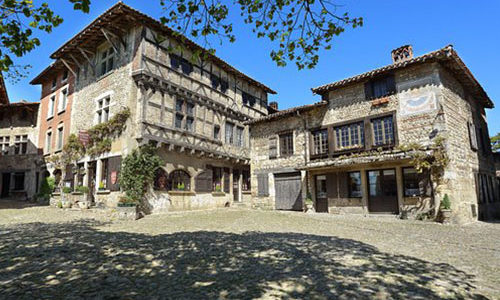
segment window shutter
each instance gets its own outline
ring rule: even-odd
[[[212,190],[212,174],[213,174],[211,169],[209,169],[202,172],[196,176],[195,181],[195,191],[198,192],[211,192]]]
[[[373,98],[373,93],[372,84],[369,80],[369,82],[366,82],[364,86],[365,90],[365,99],[367,99],[368,100]]]
[[[476,133],[475,126],[471,123],[473,122],[468,122],[468,126],[469,134],[471,149],[476,151],[478,150],[478,146]]]
[[[419,191],[421,196],[428,197],[432,197],[432,183],[431,181],[429,172],[423,172],[418,174],[420,175],[418,176],[419,180]]]
[[[225,193],[229,193],[230,191],[230,172],[229,168],[224,168],[224,191]]]
[[[394,94],[396,92],[396,88],[395,79],[394,75],[391,75],[386,78],[387,92],[388,95]]]
[[[327,174],[327,181],[326,185],[327,191],[327,197],[330,198],[336,198],[338,197],[337,188],[337,174],[335,173],[331,173]]]
[[[269,158],[272,159],[277,157],[277,141],[276,137],[271,137],[269,140]]]
[[[108,158],[108,173],[106,174],[108,189],[111,191],[118,191],[120,190],[119,179],[121,167],[121,156],[115,156],[117,157],[112,157]]]
[[[267,196],[269,195],[268,186],[268,174],[259,174],[257,175],[258,185],[258,196],[260,197]]]

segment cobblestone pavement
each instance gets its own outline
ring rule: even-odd
[[[305,298],[362,299],[439,299],[479,299],[500,297],[500,223],[477,223],[459,226],[381,218],[225,209],[149,216],[137,221],[112,221],[107,214],[91,210],[82,212],[45,207],[24,207],[18,208],[0,208],[0,299],[173,299],[276,298],[299,299]]]

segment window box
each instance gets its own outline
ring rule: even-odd
[[[212,192],[212,196],[218,197],[223,196],[227,195],[226,194],[225,192],[218,191],[220,192]]]
[[[170,190],[172,191],[168,191],[169,196],[170,195],[183,196],[192,196],[196,195],[196,193],[192,191],[186,191],[174,190]]]
[[[109,194],[112,192],[109,190],[98,190],[97,193],[99,195],[104,195]]]

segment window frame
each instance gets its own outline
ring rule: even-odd
[[[310,131],[311,137],[311,156],[314,158],[320,157],[324,157],[328,155],[330,151],[330,146],[329,131],[328,127],[323,127],[325,128],[321,128],[315,129]],[[319,147],[320,151],[318,153],[318,149]],[[320,138],[316,138],[318,137],[318,134]]]
[[[108,95],[97,100],[96,103],[97,107],[95,111],[96,116],[95,119],[96,124],[100,124],[109,121],[110,117],[111,97],[112,96]],[[106,116],[105,121],[103,118],[104,114]]]
[[[293,156],[294,154],[295,149],[294,144],[294,133],[292,130],[291,132],[287,132],[281,133],[278,135],[279,155],[281,157],[286,157]]]
[[[104,46],[103,50],[99,51],[99,77],[102,77],[108,74],[115,69],[115,54],[116,54],[113,47],[111,46],[106,46],[108,45]],[[105,68],[103,71],[103,64],[105,64]],[[111,59],[111,68],[109,64]],[[105,54],[105,56],[102,55]]]
[[[52,129],[48,129],[45,135],[45,145],[44,149],[46,154],[47,154],[51,153],[52,149],[52,144],[51,146],[52,140]]]
[[[0,136],[0,151],[2,155],[9,155],[11,143],[10,145],[10,136]]]
[[[214,124],[213,129],[213,139],[219,141],[220,141],[221,137],[220,132],[220,126],[218,124]]]
[[[365,99],[370,100],[382,98],[392,95],[397,91],[395,82],[395,78],[394,74],[389,74],[389,75],[377,77],[372,79],[365,83]],[[377,90],[376,86],[383,83],[385,86],[385,92],[375,94]]]
[[[333,127],[333,132],[334,138],[333,142],[335,151],[349,151],[361,149],[365,148],[366,139],[365,126],[364,120],[360,121],[351,122]],[[347,132],[347,139],[348,145],[343,147],[344,140],[344,128]],[[353,128],[357,128],[357,134],[353,135]],[[357,139],[357,143],[353,143],[355,139]],[[340,135],[338,134],[340,129]]]
[[[16,172],[12,174],[14,184],[13,191],[24,191],[26,188],[26,176],[25,172]],[[22,179],[22,186],[20,187],[18,187],[18,180],[20,176]]]
[[[66,110],[68,97],[68,87],[66,87],[62,89],[59,96],[58,107],[58,114],[63,112]]]
[[[188,171],[187,171],[183,169],[176,169],[171,172],[168,176],[168,185],[169,191],[191,191],[191,176]],[[187,177],[181,182],[174,182],[173,178],[174,179],[175,175],[179,174],[181,173]],[[177,186],[181,183],[185,184],[184,185],[184,189],[178,189]]]
[[[14,141],[14,154],[17,155],[22,155],[27,154],[28,142],[28,135],[24,134],[22,135],[16,135]]]
[[[423,196],[422,190],[420,188],[420,182],[419,175],[420,175],[417,170],[413,167],[403,167],[401,171],[402,175],[403,187],[403,197],[419,197]],[[408,177],[407,179],[405,175],[405,170],[413,170],[415,171],[416,181],[418,192],[418,194],[414,194],[410,195],[407,194],[407,187],[406,185],[408,181]]]
[[[63,149],[64,145],[64,126],[65,125],[61,124],[57,127],[56,144],[56,151],[60,151]]]
[[[173,124],[174,128],[191,132],[196,132],[196,105],[195,103],[180,97],[178,97],[175,102]],[[177,126],[177,123],[179,115],[181,117],[180,122],[180,126]],[[188,127],[188,119],[192,121],[190,129]],[[188,107],[192,104],[192,109],[191,114],[188,110]],[[180,111],[178,105],[179,101],[181,104]]]
[[[52,94],[49,98],[48,108],[47,113],[47,119],[50,119],[54,117],[55,111],[56,98],[56,94]]]
[[[395,121],[395,119],[393,115],[388,115],[386,116],[376,117],[370,119],[371,141],[373,147],[381,147],[394,146],[396,142],[396,133],[394,125]],[[376,139],[377,139],[376,135],[374,122],[376,121],[381,121],[381,131],[383,143],[377,144]],[[388,141],[387,134],[388,134],[386,126],[387,126],[383,120],[387,120],[391,120],[391,131],[390,129],[391,135],[391,139],[392,140]]]

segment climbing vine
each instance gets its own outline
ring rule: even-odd
[[[154,180],[156,172],[164,163],[160,157],[155,152],[155,148],[151,146],[146,145],[134,150],[123,159],[120,177],[120,184],[127,196],[128,200],[137,204],[141,201],[146,192],[148,187]]]
[[[126,122],[130,116],[130,112],[129,108],[126,108],[120,112],[116,114],[110,119],[106,122],[101,123],[94,126],[89,129],[88,132],[90,139],[89,143],[86,146],[86,154],[93,156],[97,156],[103,153],[107,152],[111,150],[112,140],[117,137],[120,136],[125,129],[126,125]]]

